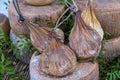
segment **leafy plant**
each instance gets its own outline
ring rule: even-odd
[[[102,56],[99,56],[98,60],[99,64],[100,72],[101,75],[100,76],[101,79],[99,80],[120,80],[120,56],[115,58],[116,59],[107,59]]]
[[[65,35],[65,43],[67,44],[69,42],[68,39],[70,32],[74,24],[74,20],[72,16],[69,18],[68,18],[69,19],[65,21],[59,28],[61,28],[63,31]],[[61,21],[62,21],[67,18],[69,14],[70,14],[70,11],[69,11],[62,17]]]
[[[113,59],[106,58],[102,55],[105,53],[103,46],[100,53],[100,54],[97,60],[99,63],[100,77],[101,79],[99,80],[120,80],[120,56],[117,57]],[[113,33],[105,32],[103,42],[104,45],[104,42],[108,39],[113,36]]]
[[[55,21],[54,23],[51,17],[47,20],[46,21],[48,26],[54,27],[55,25]]]
[[[6,35],[5,34],[2,29],[1,27],[0,30],[0,80],[2,80],[2,79],[4,75],[13,74],[14,72],[12,66],[11,68],[11,63],[9,59],[5,58],[4,54],[7,53],[11,52],[11,44],[8,36]]]
[[[13,42],[13,45],[16,45],[14,49],[13,47],[13,53],[17,56],[25,54],[28,55],[36,50],[32,45],[29,37],[22,35],[21,36],[21,40],[15,40],[17,41]]]
[[[112,32],[104,32],[104,36],[103,40],[106,40],[110,38],[114,35]]]
[[[3,31],[1,27],[0,30],[0,53],[8,53],[12,51],[11,47],[11,43],[9,37],[10,36],[7,36]],[[6,51],[6,49],[7,49],[7,50]]]
[[[58,0],[57,4],[62,5],[64,4],[64,0]]]
[[[8,57],[5,57],[2,53],[0,56],[1,56],[0,59],[0,80],[3,80],[4,76],[9,76],[10,77],[9,80],[22,80],[26,77],[25,76],[24,74],[21,74],[14,72],[14,67],[16,66],[13,66],[11,61],[10,61]]]
[[[0,54],[0,58],[1,56],[0,61],[0,80],[2,80],[3,76],[5,75],[9,75],[14,74],[14,70],[12,66],[11,67],[11,63],[9,59],[5,58],[6,57],[2,54]]]
[[[12,76],[8,79],[11,80],[25,80],[24,77],[25,79],[25,75],[21,74],[13,74],[15,75],[10,75]]]
[[[65,0],[58,0],[57,4],[61,5],[65,4],[64,1]],[[67,0],[71,3],[72,3],[72,0]]]
[[[116,71],[108,73],[107,74],[108,80],[119,80],[120,78],[120,70],[116,70]]]
[[[10,0],[8,0],[8,1],[3,3],[6,5],[6,8],[7,10],[10,3]]]

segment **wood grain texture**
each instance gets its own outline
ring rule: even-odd
[[[110,32],[114,34],[112,37],[112,39],[107,40],[103,46],[105,50],[105,57],[112,57],[110,58],[115,57],[119,55],[120,55],[120,47],[119,49],[120,41],[120,30],[119,32],[120,28],[120,0],[93,0],[92,6],[98,19],[99,20],[104,31],[105,32]],[[82,11],[86,6],[86,2],[89,0],[76,0],[78,6]]]
[[[33,54],[33,55],[30,62],[30,80],[98,80],[99,75],[98,64],[96,63],[94,64],[90,62],[86,63],[78,63],[76,68],[74,72],[73,73],[63,77],[50,76],[42,72],[39,67],[39,60],[40,54],[39,56],[35,56],[35,54]]]
[[[23,0],[18,0],[20,9],[22,14],[27,20],[32,21],[36,20],[37,18],[38,22],[38,23],[47,24],[49,22],[55,23],[58,18],[64,10],[64,5],[58,5],[57,2],[55,2],[52,4],[44,6],[34,6],[30,5]],[[29,29],[27,28],[28,27],[21,24],[18,23],[18,18],[19,18],[17,13],[14,7],[12,2],[11,1],[9,8],[9,14],[10,24],[12,29],[15,33],[16,35],[23,34],[29,34]]]
[[[3,31],[4,33],[8,35],[10,31],[10,26],[8,18],[3,14],[0,13],[0,27]]]
[[[109,58],[114,58],[120,55],[120,37],[113,39],[111,39],[106,41],[104,45],[103,43],[104,51],[105,49],[104,57]]]

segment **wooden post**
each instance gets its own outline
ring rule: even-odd
[[[3,31],[4,33],[8,35],[10,31],[10,26],[8,18],[3,14],[0,14],[0,27]]]
[[[51,24],[56,22],[59,16],[63,13],[64,9],[65,6],[63,5],[58,5],[57,2],[55,2],[52,4],[44,6],[33,6],[29,4],[24,0],[18,0],[19,6],[22,14],[25,18],[26,19],[30,21],[32,21],[36,23],[36,21],[39,25],[39,23],[46,24],[48,27],[48,24]],[[13,31],[16,35],[23,34],[29,34],[29,31],[28,26],[26,26],[22,24],[20,24],[18,23],[19,17],[14,7],[12,2],[11,1],[9,8],[9,14],[10,24]],[[49,25],[52,27],[53,27],[53,25]]]
[[[99,79],[99,75],[98,64],[96,63],[94,64],[90,62],[86,63],[78,63],[76,68],[74,72],[72,74],[62,77],[51,76],[44,73],[40,70],[39,66],[39,62],[40,54],[39,56],[35,56],[35,54],[33,54],[33,55],[30,62],[30,80],[98,80]]]

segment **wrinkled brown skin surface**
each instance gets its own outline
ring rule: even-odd
[[[73,51],[67,46],[60,42],[54,38],[53,37],[50,45],[47,49],[44,50],[40,57],[40,60],[39,65],[41,70],[47,74],[57,76],[64,76],[73,72],[76,67],[76,57]]]
[[[90,0],[86,7],[81,14],[82,18],[86,24],[90,26],[97,31],[101,38],[102,41],[104,34],[104,33],[100,23],[97,18],[93,9],[91,5],[91,4]]]
[[[97,31],[96,31],[89,26],[88,27],[82,19],[80,14],[78,13],[80,12],[76,12],[75,19],[74,27],[73,28],[70,34],[69,39],[69,44],[72,49],[76,52],[76,56],[77,56],[79,60],[93,59],[97,57],[99,48],[101,44],[101,38]]]
[[[39,27],[38,25],[34,25],[31,23],[27,21],[24,23],[29,27],[30,33],[31,42],[34,47],[35,47],[41,54],[43,50],[47,47],[49,46],[47,45],[50,45],[51,39],[52,37],[51,36],[52,30],[53,32],[58,39],[62,42],[64,42],[64,34],[62,30],[58,29],[57,29],[53,31],[53,28],[47,27],[41,27],[43,26]]]
[[[51,39],[49,32],[50,33],[49,31],[51,30],[48,28],[49,29],[42,27],[35,26],[31,24],[29,26],[30,32],[30,36],[32,45],[41,53],[50,43]]]

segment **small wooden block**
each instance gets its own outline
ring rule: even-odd
[[[96,63],[94,64],[90,62],[86,63],[78,63],[76,68],[74,72],[72,74],[62,77],[51,76],[44,73],[40,70],[39,66],[39,62],[40,54],[39,56],[35,56],[35,54],[33,54],[33,55],[30,62],[30,80],[98,80],[99,79],[99,75],[98,64]]]
[[[32,21],[36,21],[37,19],[37,23],[42,23],[47,24],[51,22],[51,23],[55,23],[60,15],[63,13],[64,9],[65,6],[63,5],[58,5],[57,2],[55,2],[52,4],[44,6],[33,6],[29,4],[26,2],[24,1],[26,0],[18,0],[19,5],[20,9],[20,10],[22,14],[25,18],[27,20]],[[28,30],[27,26],[23,25],[18,23],[19,17],[16,11],[12,2],[11,2],[9,6],[9,14],[10,24],[12,29],[15,33],[16,35],[23,34],[29,34],[29,28]]]
[[[8,35],[10,31],[10,26],[8,18],[3,14],[0,14],[0,27],[3,31],[4,33]]]

